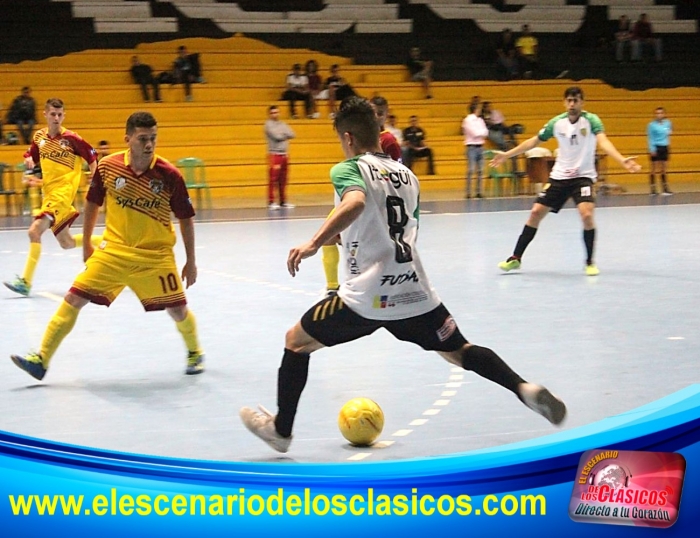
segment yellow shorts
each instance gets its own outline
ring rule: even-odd
[[[186,299],[181,280],[177,270],[174,255],[168,256],[160,255],[147,263],[107,250],[96,249],[91,257],[87,260],[85,270],[77,276],[69,292],[89,300],[96,304],[108,306],[112,303],[126,286],[134,291],[146,311],[154,311],[186,305]]]
[[[79,213],[72,204],[75,198],[76,191],[71,184],[67,185],[52,189],[48,194],[44,194],[42,205],[35,219],[39,219],[45,216],[51,219],[52,223],[51,228],[52,232],[56,235],[69,226],[78,218]]]

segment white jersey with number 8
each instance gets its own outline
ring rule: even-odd
[[[346,266],[347,280],[341,285],[338,294],[353,311],[368,319],[390,320],[403,319],[420,315],[432,310],[440,304],[440,300],[427,278],[416,249],[418,227],[420,188],[419,181],[410,169],[383,154],[366,153],[340,163],[331,169],[331,177],[336,193],[336,206],[345,192],[362,189],[366,196],[365,210],[341,235],[342,245]]]

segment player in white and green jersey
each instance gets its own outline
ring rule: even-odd
[[[399,339],[436,351],[449,362],[471,371],[510,390],[526,405],[556,425],[564,420],[567,411],[564,403],[542,386],[526,382],[492,350],[468,343],[459,330],[456,323],[433,289],[423,268],[416,248],[420,189],[418,180],[411,170],[382,153],[373,109],[366,99],[351,97],[343,101],[335,119],[335,128],[347,159],[332,168],[331,177],[336,193],[336,208],[309,242],[291,249],[287,262],[288,270],[295,277],[302,260],[313,255],[332,238],[340,233],[347,264],[348,280],[341,285],[337,295],[324,298],[305,313],[297,324],[286,333],[284,354],[278,373],[278,412],[275,416],[261,407],[261,413],[245,406],[239,413],[247,428],[279,452],[286,452],[291,442],[293,425],[299,401],[307,380],[310,354],[319,349],[355,340],[383,328]]]
[[[521,260],[525,250],[534,237],[540,223],[549,212],[557,213],[570,197],[574,199],[583,223],[583,237],[586,250],[586,275],[593,276],[600,274],[593,258],[595,235],[594,213],[595,197],[593,186],[597,178],[595,159],[598,146],[630,172],[638,172],[641,168],[632,157],[623,157],[606,136],[603,125],[598,116],[583,110],[584,98],[583,91],[578,87],[569,87],[564,94],[564,105],[567,111],[550,120],[537,134],[509,151],[497,154],[489,165],[498,166],[511,158],[527,151],[552,138],[556,138],[559,150],[548,182],[539,194],[532,208],[531,213],[517,242],[513,253],[506,261],[499,263],[499,268],[508,271],[520,268]]]

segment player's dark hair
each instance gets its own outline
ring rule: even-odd
[[[665,112],[665,108],[660,106],[658,107],[656,107],[655,112],[660,110],[661,111]]]
[[[385,108],[388,107],[388,101],[383,97],[378,95],[371,98],[370,103],[377,107],[381,108]]]
[[[138,128],[152,128],[156,126],[157,122],[155,118],[150,112],[140,111],[130,115],[126,123],[126,134],[131,135]]]
[[[584,100],[584,95],[583,91],[580,87],[576,86],[573,86],[566,89],[564,95],[564,99],[568,98],[569,97],[580,97],[581,100]]]
[[[105,145],[109,145],[109,142],[106,140],[101,140],[98,145],[101,146]]]
[[[64,108],[64,104],[62,100],[58,98],[51,98],[46,101],[45,108],[45,110],[47,110],[51,107],[55,108],[60,109]]]
[[[377,126],[375,113],[369,101],[363,98],[356,96],[351,96],[344,99],[334,120],[334,128],[340,134],[347,132],[351,133],[356,139],[359,146],[363,148],[370,148],[378,145],[379,141],[379,133]]]
[[[276,105],[270,105],[268,108],[268,113],[278,109],[280,108]]]

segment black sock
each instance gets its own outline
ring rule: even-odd
[[[593,256],[595,236],[595,228],[590,230],[583,230],[583,237],[586,248],[587,254],[587,260],[586,262],[588,266],[593,263]]]
[[[662,187],[664,192],[668,192],[668,187],[666,179],[666,174],[661,174]]]
[[[652,191],[655,191],[656,187],[655,182],[655,176],[654,174],[650,174],[650,186]]]
[[[504,387],[519,396],[518,391],[518,384],[526,382],[516,373],[491,349],[475,345],[471,345],[463,352],[462,359],[462,365],[465,370],[470,370],[483,377]]]
[[[291,434],[299,400],[307,381],[310,355],[297,353],[285,348],[282,362],[278,371],[278,391],[277,395],[278,413],[275,422],[277,432],[284,437],[289,437]]]
[[[514,258],[520,259],[529,244],[534,238],[537,231],[537,228],[525,225],[521,234],[518,239],[513,255]]]

